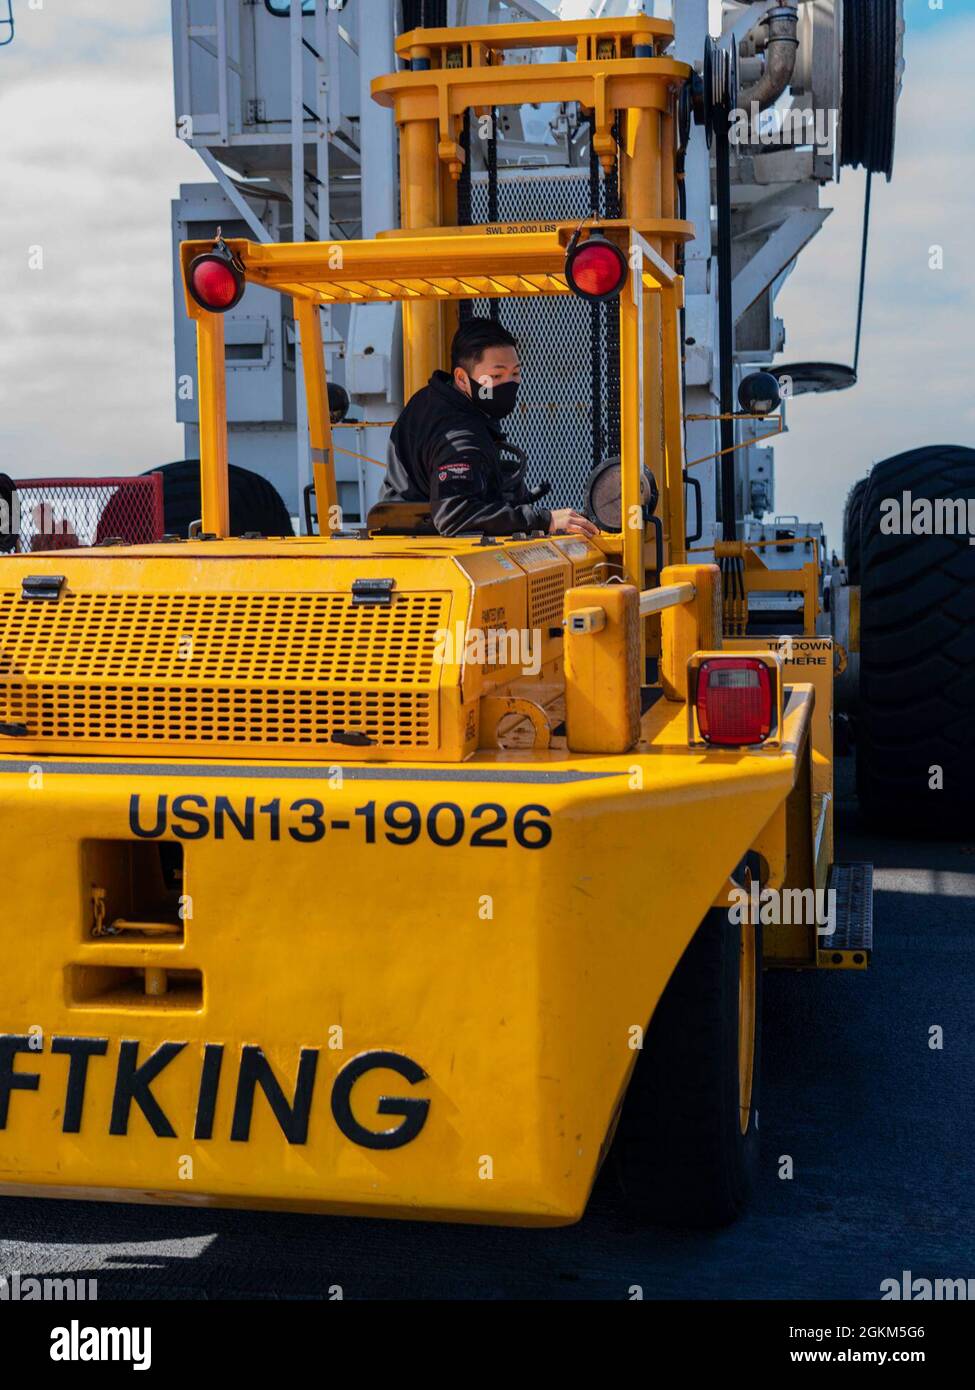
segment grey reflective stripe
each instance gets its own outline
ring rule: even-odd
[[[483,451],[474,433],[470,429],[448,430],[444,436],[457,453],[475,452],[482,455]]]
[[[387,471],[383,481],[379,500],[406,500],[411,496],[412,485],[407,471],[397,451],[395,443],[391,437],[387,445]]]
[[[302,780],[329,779],[339,770],[343,778],[352,781],[398,782],[491,783],[562,785],[628,776],[629,770],[593,772],[567,770],[451,769],[365,767],[340,767],[336,764],[324,764],[308,767],[267,765],[245,766],[237,765],[68,762],[61,763],[45,762],[38,758],[31,761],[0,762],[0,775],[24,774],[39,770],[49,775],[166,776],[221,778]]]

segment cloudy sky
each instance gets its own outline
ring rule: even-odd
[[[0,50],[0,467],[11,475],[134,472],[183,455],[182,432],[174,423],[170,203],[181,181],[207,177],[200,160],[175,138],[167,0],[42,0],[13,0],[17,26],[15,43]],[[33,247],[41,247],[43,269],[29,268]]]
[[[16,41],[0,54],[0,469],[12,474],[136,472],[183,454],[182,435],[173,420],[172,307],[169,205],[181,182],[206,179],[204,167],[174,136],[168,0],[13,0],[18,26]],[[968,238],[975,216],[971,147],[975,116],[969,56],[975,49],[975,0],[946,0],[934,10],[927,0],[909,0],[906,86],[900,109],[897,172],[891,187],[875,180],[873,235],[860,385],[855,391],[790,404],[791,433],[777,448],[777,509],[824,520],[836,544],[843,499],[850,483],[878,458],[926,442],[972,443],[975,413],[968,348],[975,310]],[[778,300],[788,331],[787,358],[852,360],[863,175],[847,174],[824,198],[837,209]],[[930,247],[943,247],[944,270],[929,269]],[[44,268],[32,269],[30,263],[39,246]]]

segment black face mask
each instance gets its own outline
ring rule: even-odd
[[[510,416],[516,408],[520,383],[513,381],[494,385],[493,388],[471,380],[472,400],[490,418],[498,420]]]

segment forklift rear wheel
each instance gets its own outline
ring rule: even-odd
[[[726,910],[709,911],[682,957],[656,1009],[626,1095],[614,1146],[615,1169],[627,1206],[641,1219],[661,1224],[703,1228],[724,1226],[736,1219],[746,1205],[757,1167],[761,1036],[762,946],[760,925],[732,922]]]
[[[875,465],[862,504],[861,628],[859,701],[856,748],[858,798],[865,821],[878,832],[954,839],[970,835],[973,823],[971,789],[975,775],[975,735],[971,713],[975,703],[975,550],[964,524],[975,507],[975,450],[958,446],[933,446],[912,450]],[[935,520],[933,535],[931,521],[925,522],[925,508]],[[892,526],[884,517],[891,512],[896,519]]]
[[[858,481],[849,492],[844,509],[843,522],[843,555],[850,585],[860,585],[861,549],[861,524],[863,501],[868,479],[864,478]]]

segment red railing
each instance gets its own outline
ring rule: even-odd
[[[159,473],[145,476],[122,478],[32,478],[16,482],[11,513],[5,529],[19,538],[16,547],[21,553],[51,551],[102,544],[114,539],[129,544],[147,544],[161,540],[164,533],[163,478]]]

